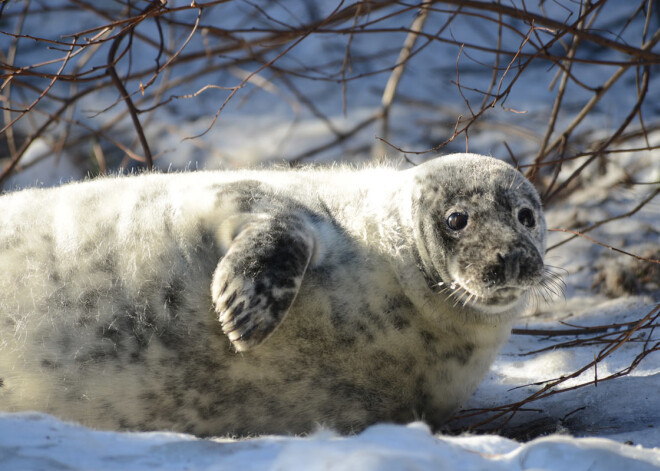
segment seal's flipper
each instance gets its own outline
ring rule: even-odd
[[[290,308],[297,294],[314,249],[314,239],[313,230],[303,218],[293,215],[245,215],[235,236],[225,243],[228,250],[221,260],[213,276],[212,294],[223,332],[227,335],[237,351],[245,351],[259,344],[274,331]]]

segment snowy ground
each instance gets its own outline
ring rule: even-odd
[[[244,471],[279,470],[421,470],[460,469],[467,470],[510,471],[532,469],[557,470],[650,470],[660,468],[660,451],[624,445],[608,440],[595,438],[573,439],[567,436],[551,436],[522,444],[496,436],[466,437],[434,437],[423,424],[417,423],[408,426],[376,425],[353,437],[339,437],[324,431],[307,438],[265,437],[241,441],[225,440],[200,440],[190,436],[167,433],[122,434],[92,431],[60,422],[44,415],[25,414],[3,417],[0,432],[0,459],[3,470],[76,470],[217,470],[240,469]]]
[[[54,469],[106,470],[303,469],[427,470],[448,469],[646,470],[660,467],[660,355],[657,351],[646,357],[630,374],[530,403],[499,429],[500,435],[433,436],[422,423],[407,426],[377,425],[354,437],[340,437],[323,430],[308,438],[262,437],[247,440],[205,439],[170,433],[118,433],[93,431],[40,414],[0,414],[0,471]],[[181,168],[202,162],[209,166],[230,167],[260,160],[295,155],[332,139],[325,125],[303,114],[292,123],[280,117],[292,115],[281,103],[275,106],[271,96],[262,91],[258,98],[247,102],[240,113],[231,107],[221,116],[215,132],[195,141],[180,141],[205,129],[218,104],[211,99],[188,105],[200,117],[181,123],[183,108],[156,116],[150,134],[155,152],[166,152],[159,165]],[[617,291],[618,276],[640,277],[643,269],[629,257],[615,254],[588,241],[578,239],[549,252],[546,262],[567,270],[565,297],[540,306],[519,322],[518,329],[564,329],[573,327],[638,321],[660,304],[660,271],[651,272],[649,281],[630,290]],[[489,408],[522,400],[548,381],[573,372],[592,361],[605,344],[551,349],[559,343],[586,337],[513,335],[465,409]],[[627,171],[636,181],[660,181],[660,158],[649,152],[643,155],[617,156],[616,164],[548,213],[549,227],[576,227],[628,211],[652,189],[647,185],[611,190]],[[532,70],[508,105],[529,111],[527,115],[506,114],[489,121],[490,127],[476,128],[470,137],[470,150],[502,156],[508,155],[501,143],[510,131],[520,130],[533,136],[528,143],[514,146],[514,152],[527,156],[535,151],[553,95],[547,91],[547,69]],[[660,236],[660,202],[657,198],[634,216],[601,227],[588,235],[638,254],[659,258]],[[446,64],[427,75],[424,68],[407,70],[402,89],[408,100],[435,102],[439,93],[452,119],[461,112],[462,100],[446,79],[455,76],[455,48],[446,50]],[[350,113],[343,117],[337,98],[341,93],[312,82],[310,95],[330,97],[320,104],[338,127],[348,130],[375,110],[387,75],[365,82],[350,82],[349,95]],[[426,148],[424,139],[445,139],[447,131],[440,128],[436,109],[409,115],[411,108],[392,110],[393,134],[398,145]],[[660,334],[647,329],[583,375],[561,385],[566,388],[603,377],[629,366],[644,346],[658,342]],[[48,185],[85,176],[65,155],[54,165],[46,160],[15,176],[4,188],[28,186],[38,181]],[[591,123],[592,130],[629,108],[633,96],[614,92]],[[39,139],[24,158],[24,163],[50,152],[48,147]],[[374,127],[367,127],[353,147],[373,144]],[[347,144],[323,155],[321,160],[334,160],[352,147]],[[317,54],[323,47],[311,39],[301,57]],[[569,97],[575,104],[584,98],[579,90],[570,90]],[[438,52],[429,50],[419,60],[436,60]],[[549,246],[568,235],[552,233]],[[104,103],[92,103],[86,110],[103,109]],[[571,119],[571,104],[559,121]],[[429,116],[436,120],[432,126],[422,124]],[[394,38],[392,48],[396,51],[402,38]],[[456,29],[455,35],[469,35],[469,30]],[[470,80],[470,68],[462,74],[462,80]],[[650,93],[660,91],[657,80]],[[648,139],[660,139],[658,132]],[[467,423],[456,421],[450,427]]]

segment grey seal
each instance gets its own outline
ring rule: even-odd
[[[454,154],[402,171],[386,167],[284,170],[214,171],[104,178],[47,189],[30,189],[2,195],[0,204],[0,410],[38,410],[100,429],[173,430],[202,435],[247,435],[308,432],[321,425],[349,434],[374,423],[424,420],[436,428],[473,392],[509,334],[512,323],[534,296],[546,293],[556,282],[543,261],[546,242],[546,226],[538,193],[518,171],[498,159],[470,154]]]

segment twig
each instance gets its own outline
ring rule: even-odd
[[[347,70],[350,66],[350,52],[353,39],[355,35],[355,31],[358,21],[361,16],[363,5],[366,3],[363,1],[359,1],[353,20],[353,25],[347,41],[344,58],[341,69],[342,83],[342,110],[345,117],[347,113],[347,87],[348,83],[345,79]]]
[[[600,155],[600,151],[605,149],[621,135],[637,114],[642,105],[648,89],[650,71],[650,67],[644,67],[641,88],[638,94],[638,98],[631,112],[626,117],[623,122],[616,131],[612,134],[608,140],[601,144],[594,154],[581,165],[567,178],[551,192],[546,192],[546,196],[543,200],[546,204],[554,198],[574,179],[593,161]],[[658,39],[660,39],[660,31],[658,31]]]
[[[186,140],[200,137],[209,132],[216,122],[220,114],[229,102],[239,90],[245,86],[252,76],[271,66],[295,47],[312,33],[313,29],[310,29],[297,39],[281,53],[261,66],[256,70],[252,72],[237,85],[233,87],[230,93],[219,108],[216,113],[211,122],[205,130],[197,135],[186,138]],[[337,7],[335,9],[326,19],[320,23],[320,26],[328,22],[340,11],[345,0],[341,0]]]
[[[584,236],[584,233],[591,231],[607,223],[618,220],[630,217],[639,211],[657,196],[660,192],[660,186],[652,192],[631,210],[623,214],[605,219],[600,221],[580,230],[580,234],[576,233],[572,236],[553,245],[548,247],[547,251],[552,250],[578,237]],[[653,182],[649,184],[657,184],[660,182]]]
[[[407,35],[394,67],[383,92],[381,100],[381,116],[382,114],[381,136],[387,140],[389,133],[389,111],[391,106],[406,65],[410,57],[411,52],[428,17],[429,12],[428,3],[422,3],[418,13],[413,22]]]
[[[546,147],[551,136],[554,131],[556,122],[569,78],[572,65],[572,61],[578,48],[580,41],[580,36],[574,35],[571,44],[566,56],[565,67],[562,74],[558,91],[554,101],[552,110],[550,115],[550,119],[541,143],[536,157],[534,160],[534,164],[537,164],[542,161]],[[538,174],[539,165],[533,165],[527,175],[528,179],[534,183]],[[583,29],[584,23],[583,17],[577,25],[577,29]],[[553,178],[556,178],[558,171],[561,167],[562,159],[557,165],[557,171]]]
[[[563,232],[572,234],[575,236],[584,238],[592,242],[616,252],[635,258],[642,261],[653,263],[660,264],[660,260],[653,259],[639,256],[625,251],[598,241],[580,232],[571,230],[563,229],[549,229],[550,231],[557,232]]]
[[[348,131],[340,133],[331,141],[308,150],[288,160],[289,165],[294,166],[298,165],[303,161],[313,156],[329,149],[343,142],[359,132],[377,120],[381,118],[380,110],[360,122]]]
[[[605,94],[623,75],[633,64],[620,66],[598,90],[594,95],[584,106],[571,122],[564,130],[551,144],[547,146],[543,155],[537,156],[536,162],[540,162],[547,154],[559,146],[564,139],[573,132],[573,131],[585,118]],[[660,39],[660,30],[658,30],[651,39],[642,46],[642,50],[647,50],[653,47]],[[552,198],[548,197],[548,200]]]
[[[138,111],[125,87],[118,75],[115,68],[116,60],[115,58],[118,47],[124,37],[132,32],[138,23],[132,23],[126,28],[112,41],[108,54],[108,63],[107,72],[110,76],[114,85],[119,91],[122,98],[125,102],[132,120],[141,145],[143,150],[146,164],[148,170],[153,170],[153,159],[151,151],[138,116]],[[145,17],[155,10],[162,6],[161,0],[157,0],[149,4],[140,14]]]

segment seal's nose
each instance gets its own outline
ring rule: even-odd
[[[488,287],[505,285],[509,282],[518,280],[521,269],[521,263],[524,259],[524,252],[520,249],[516,248],[503,254],[497,253],[496,262],[486,267],[482,276],[482,280]]]

